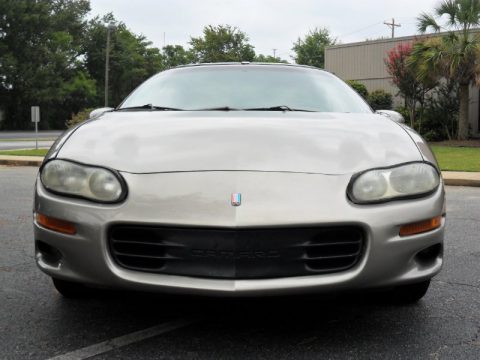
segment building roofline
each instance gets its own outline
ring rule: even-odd
[[[450,32],[434,32],[432,33],[418,34],[400,37],[390,38],[385,38],[373,40],[368,40],[342,44],[327,46],[326,50],[334,49],[351,47],[367,45],[374,44],[388,43],[395,42],[410,41],[418,39],[441,36],[448,34]],[[480,33],[480,28],[477,29],[471,29],[470,32],[475,33]]]

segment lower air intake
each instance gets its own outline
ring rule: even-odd
[[[112,257],[119,266],[138,271],[197,277],[235,279],[254,279],[334,273],[347,270],[353,267],[360,261],[365,249],[365,238],[363,230],[357,226],[350,226],[307,228],[247,229],[180,228],[131,225],[126,224],[112,226],[108,234],[109,246]]]

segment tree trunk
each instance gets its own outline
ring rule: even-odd
[[[468,139],[469,131],[468,111],[469,103],[469,84],[460,84],[459,89],[459,107],[458,130],[458,140],[464,140]]]
[[[413,130],[414,129],[416,113],[416,100],[415,98],[411,98],[410,101],[410,126]]]
[[[422,132],[422,125],[424,113],[425,95],[425,91],[422,90],[422,92],[420,98],[420,115],[418,133],[421,134]]]

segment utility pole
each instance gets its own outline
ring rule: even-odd
[[[276,50],[278,50],[274,48],[273,51],[273,56],[275,60],[276,57]]]
[[[390,37],[394,38],[395,36],[395,27],[401,27],[401,24],[399,24],[395,23],[395,19],[393,18],[392,17],[392,21],[393,22],[389,23],[385,21],[384,24],[390,27],[391,28],[391,32],[392,36]]]
[[[109,63],[110,43],[110,32],[114,30],[115,29],[115,25],[113,23],[109,23],[107,27],[107,36],[106,47],[105,78],[105,95],[104,106],[108,108],[108,98],[109,78]]]

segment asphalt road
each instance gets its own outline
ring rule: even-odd
[[[480,359],[480,188],[449,187],[447,191],[448,203],[448,218],[444,270],[434,280],[428,293],[422,301],[413,306],[395,306],[376,301],[372,296],[353,294],[335,297],[308,297],[249,299],[222,299],[191,297],[164,297],[147,294],[110,292],[94,299],[66,300],[56,293],[47,277],[37,270],[33,260],[33,245],[31,221],[32,191],[36,168],[0,168],[0,359],[44,359],[67,354],[64,358],[121,359],[170,359],[181,358],[204,359],[239,359],[250,358],[273,359],[317,358],[326,359]]]
[[[35,148],[35,132],[31,131],[0,131],[0,150],[10,150],[31,148]],[[38,137],[39,141],[38,146],[41,148],[49,148],[53,144],[53,140],[57,138],[63,131],[39,131]]]

